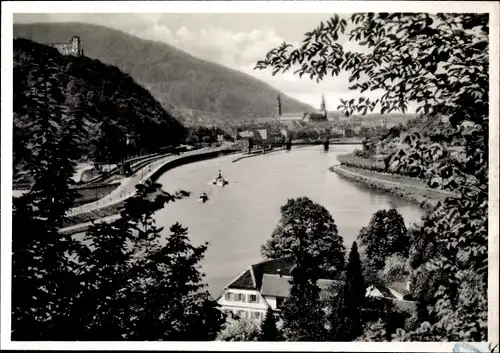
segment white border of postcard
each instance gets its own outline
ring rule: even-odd
[[[493,348],[498,342],[498,298],[499,294],[498,285],[499,263],[498,222],[499,210],[499,173],[499,16],[499,3],[491,1],[289,1],[140,1],[64,1],[59,2],[45,1],[32,2],[17,1],[13,2],[2,2],[2,54],[1,147],[1,235],[1,349],[80,350],[204,350],[214,351],[239,350],[291,351],[404,352],[487,352],[489,342]],[[273,343],[229,342],[14,342],[10,341],[11,235],[12,180],[12,66],[12,53],[13,13],[114,13],[124,13],[321,13],[386,12],[448,12],[490,13],[490,142],[489,241],[489,272],[488,295],[489,317],[488,326],[488,342],[466,344],[451,342],[432,343],[362,342],[336,343],[332,342],[318,343],[302,343],[280,342]]]

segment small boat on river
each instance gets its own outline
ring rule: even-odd
[[[204,192],[203,191],[200,195],[199,200],[200,202],[205,203],[209,199],[207,194]]]
[[[224,178],[222,177],[221,172],[219,169],[219,173],[217,177],[212,181],[212,185],[213,184],[217,186],[223,187],[228,184],[228,181]]]

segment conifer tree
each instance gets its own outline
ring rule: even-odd
[[[326,336],[324,321],[324,315],[319,298],[319,289],[316,284],[316,281],[312,279],[307,279],[307,277],[312,277],[312,271],[303,271],[300,267],[296,267],[293,272],[291,283],[292,285],[289,296],[285,302],[282,314],[283,324],[283,335],[286,341],[321,341],[325,340]]]
[[[352,341],[362,333],[363,324],[362,321],[362,309],[365,302],[366,288],[362,272],[362,268],[356,242],[353,242],[349,256],[345,278],[345,283],[336,300],[336,305],[333,309],[330,315],[330,337],[337,341]]]
[[[85,339],[170,340],[214,340],[222,324],[224,316],[205,289],[198,264],[206,249],[206,244],[196,247],[191,245],[187,236],[187,229],[176,223],[170,229],[170,233],[166,238],[162,238],[162,228],[156,226],[152,215],[166,203],[182,196],[182,193],[172,195],[161,190],[161,185],[149,182],[137,186],[137,194],[126,201],[121,219],[110,225],[98,225],[86,234],[86,238],[96,246],[93,251],[81,251],[85,271],[81,276],[82,280],[88,280],[87,285],[82,289],[80,301],[82,305],[90,298],[95,309],[87,314],[81,313],[86,320],[82,325]]]
[[[323,310],[319,295],[320,291],[316,284],[320,273],[319,269],[322,262],[322,258],[318,256],[314,257],[310,254],[307,248],[307,233],[298,231],[297,236],[298,240],[297,245],[293,250],[296,264],[292,270],[291,288],[289,296],[285,302],[282,314],[283,324],[283,335],[286,341],[321,341],[325,339],[326,334]]]
[[[34,182],[29,192],[21,197],[13,200],[12,333],[12,340],[55,340],[67,335],[71,319],[68,315],[77,285],[72,262],[68,260],[68,255],[74,251],[72,238],[59,234],[58,229],[63,223],[66,213],[73,205],[75,193],[70,187],[76,160],[79,155],[79,142],[85,135],[84,124],[77,119],[71,102],[62,93],[58,79],[60,75],[60,68],[54,58],[46,58],[45,64],[39,68],[41,72],[32,72],[43,78],[35,81],[35,76],[30,76],[28,93],[22,97],[29,108],[19,110],[19,120],[30,120],[32,134],[26,143],[30,147],[21,154],[26,163],[25,167]],[[62,110],[63,103],[68,109]]]
[[[276,326],[276,322],[273,310],[270,306],[267,310],[265,318],[261,326],[261,332],[260,341],[278,341],[279,339],[279,334],[278,330]]]

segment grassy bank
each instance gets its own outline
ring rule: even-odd
[[[349,180],[367,185],[368,187],[383,190],[392,193],[417,204],[424,209],[429,210],[433,208],[438,202],[443,200],[448,197],[458,197],[456,194],[439,190],[428,188],[424,182],[417,179],[377,172],[345,165],[338,165],[330,167],[331,171]]]

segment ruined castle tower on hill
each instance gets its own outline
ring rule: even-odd
[[[66,43],[49,43],[48,45],[53,47],[57,49],[62,55],[66,55],[83,56],[83,50],[81,47],[81,41],[80,37],[76,36],[73,36],[70,42]]]

